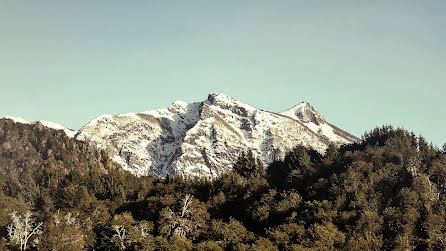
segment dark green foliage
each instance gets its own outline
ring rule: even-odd
[[[81,142],[69,138],[62,132],[35,125],[16,124],[8,120],[0,120],[0,250],[14,250],[15,246],[8,242],[6,226],[10,223],[9,213],[14,210],[21,213],[31,208],[37,221],[44,222],[41,242],[32,244],[30,249],[41,250],[137,250],[406,250],[446,250],[446,155],[420,137],[401,129],[394,129],[388,126],[376,129],[364,135],[362,143],[339,148],[331,145],[324,156],[299,145],[288,153],[284,159],[276,161],[265,170],[262,163],[251,152],[243,153],[234,165],[234,170],[212,181],[201,179],[167,178],[162,180],[151,177],[136,177],[118,167],[108,158],[106,153],[98,151]],[[185,227],[184,237],[174,232],[179,226]],[[191,204],[183,213],[185,197]],[[125,229],[125,236],[119,239],[118,231]]]
[[[260,177],[265,175],[265,169],[263,164],[260,159],[255,158],[255,157],[252,151],[248,151],[247,153],[242,153],[242,154],[234,165],[233,170],[240,175],[245,178],[254,177]]]

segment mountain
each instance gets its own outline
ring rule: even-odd
[[[189,104],[182,101],[176,101],[169,108],[153,110],[137,113],[131,113],[116,115],[105,114],[91,121],[79,130],[75,138],[107,151],[110,156],[125,169],[130,171],[136,175],[151,175],[159,177],[181,175],[186,176],[215,177],[230,170],[240,153],[249,149],[266,164],[281,158],[296,145],[303,145],[314,149],[322,154],[330,143],[338,145],[351,143],[359,139],[325,121],[321,115],[308,103],[301,103],[281,113],[275,113],[258,109],[241,101],[220,93],[212,93],[206,100]]]
[[[53,129],[60,130],[64,131],[67,136],[71,138],[75,138],[74,137],[77,132],[76,130],[69,129],[57,123],[41,120],[33,122],[30,122],[20,117],[7,116],[3,118],[6,119],[8,119],[14,121],[15,123],[28,124],[40,124],[48,128]]]

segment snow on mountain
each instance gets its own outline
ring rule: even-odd
[[[318,113],[318,111],[307,102],[302,102],[291,108],[280,113],[281,114],[297,120],[301,122],[312,131],[322,137],[331,142],[335,143],[336,145],[347,144],[358,140],[356,137],[326,122],[324,118]]]
[[[318,125],[325,122],[325,119],[307,102],[302,102],[298,104],[287,110],[280,113],[281,114],[285,115],[300,121],[304,123],[313,123],[317,125]]]
[[[57,123],[41,120],[38,121],[34,123],[40,123],[46,127],[58,130],[63,130],[67,135],[69,137],[73,138],[77,132],[77,131],[70,129],[67,128]]]
[[[15,123],[30,124],[31,124],[30,122],[20,117],[7,116],[3,118],[8,119],[9,119],[15,122]]]
[[[307,103],[302,103],[280,114],[261,110],[226,95],[218,93],[212,93],[205,101],[188,104],[182,101],[176,101],[169,108],[117,115],[104,114],[91,121],[78,131],[75,137],[108,152],[125,169],[130,171],[136,175],[153,175],[161,178],[169,175],[198,176],[215,177],[230,170],[241,152],[251,149],[266,164],[281,158],[296,145],[304,145],[323,153],[331,141],[337,145],[354,142],[357,138],[329,124]]]
[[[35,124],[39,123],[46,127],[58,130],[63,130],[66,134],[69,137],[74,138],[74,137],[77,132],[77,131],[70,129],[67,128],[57,123],[41,120],[33,122],[30,122],[20,117],[18,117],[6,116],[5,119],[9,119],[15,122],[15,123],[30,124]]]

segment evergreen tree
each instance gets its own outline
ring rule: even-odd
[[[242,153],[238,158],[236,162],[233,167],[233,170],[237,173],[246,178],[255,177],[259,177],[264,176],[266,172],[263,164],[261,160],[256,158],[251,150],[250,150],[246,153]]]

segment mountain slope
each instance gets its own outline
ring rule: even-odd
[[[0,118],[0,172],[4,173],[6,169],[17,175],[22,172],[28,170],[34,170],[45,167],[53,167],[60,171],[59,175],[63,176],[66,170],[71,168],[78,167],[82,170],[95,167],[100,169],[120,167],[108,157],[106,153],[99,151],[85,142],[81,142],[72,138],[67,136],[63,130],[49,128],[41,123],[21,123],[25,120],[14,120],[10,117]],[[23,177],[17,180],[27,183]]]
[[[121,166],[137,175],[153,175],[159,177],[170,175],[197,176],[215,177],[230,170],[234,162],[241,152],[250,149],[267,165],[274,160],[283,158],[285,153],[297,145],[304,145],[323,153],[330,142],[338,145],[354,142],[357,138],[327,123],[315,110],[307,112],[310,108],[310,104],[299,105],[281,114],[274,113],[258,109],[224,94],[215,93],[209,95],[205,101],[188,104],[182,101],[175,102],[169,108],[118,115],[102,115],[86,124],[76,135],[76,139],[88,142],[93,145],[108,152]]]

